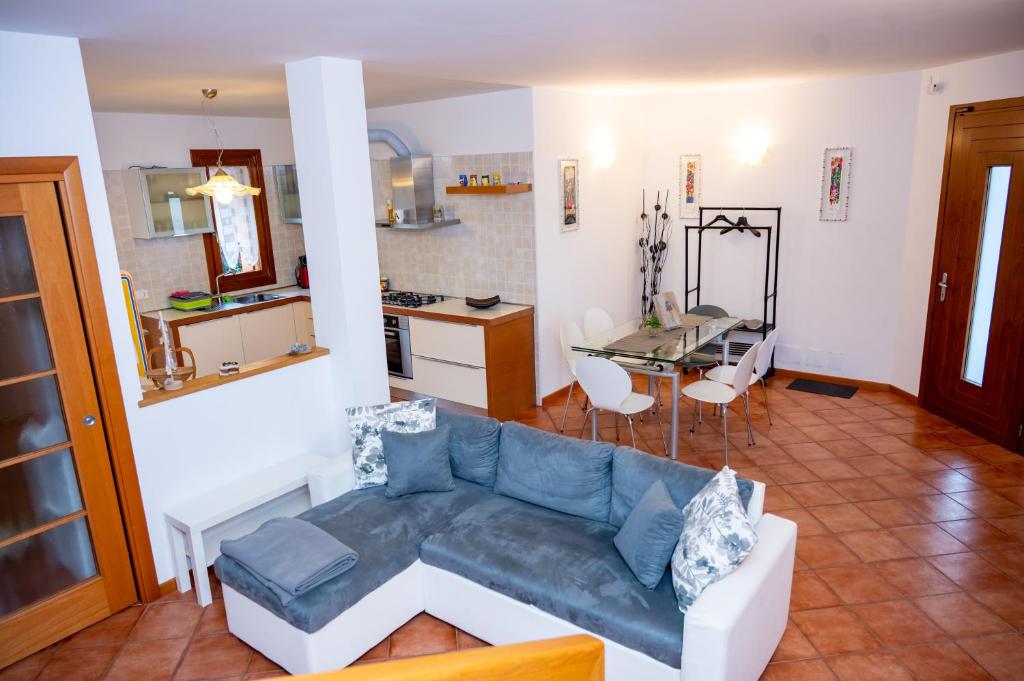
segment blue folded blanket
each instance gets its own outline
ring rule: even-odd
[[[308,522],[296,518],[285,517],[269,520],[244,538],[221,541],[221,552],[243,566],[265,585],[286,605],[293,599],[350,569],[359,558],[356,552],[326,532]]]

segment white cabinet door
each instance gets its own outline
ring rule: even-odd
[[[282,305],[267,309],[236,315],[240,322],[245,365],[251,363],[286,354],[296,341],[296,332],[291,305]]]
[[[412,359],[414,391],[444,399],[485,409],[487,408],[487,387],[486,370],[482,368],[422,357],[414,355]]]
[[[291,305],[296,333],[296,342],[304,343],[312,347],[315,346],[315,338],[311,303],[307,301],[300,301]]]
[[[243,362],[243,346],[238,315],[198,323],[179,326],[179,338],[182,345],[191,349],[194,354],[197,368],[197,376],[201,376],[218,373],[221,363],[225,361]]]
[[[480,367],[485,367],[484,327],[477,325],[441,322],[414,317],[410,317],[409,324],[411,351],[413,355]]]

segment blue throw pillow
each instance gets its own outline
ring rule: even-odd
[[[697,467],[648,454],[626,446],[620,446],[614,450],[612,470],[612,490],[609,523],[620,528],[637,503],[655,480],[663,480],[675,504],[682,509],[716,475],[714,470]],[[744,508],[749,504],[754,488],[753,481],[737,478],[740,499]]]
[[[385,496],[391,498],[419,492],[446,492],[455,489],[449,459],[449,445],[450,429],[445,425],[432,430],[413,433],[405,433],[386,430],[381,431],[382,448],[388,474]]]
[[[456,477],[491,488],[494,486],[498,462],[501,423],[494,418],[465,414],[438,409],[436,417],[439,426],[443,424],[450,427],[449,455],[451,462],[452,474]]]
[[[514,422],[507,422],[502,425],[499,449],[498,469],[494,489],[496,493],[568,514],[608,523],[611,492],[611,472],[613,444],[566,437],[546,432]]]
[[[664,482],[659,479],[652,484],[632,511],[613,540],[615,546],[639,582],[649,589],[656,589],[664,574],[683,529],[683,514],[675,505]]]

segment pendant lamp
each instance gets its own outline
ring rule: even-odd
[[[221,159],[224,150],[222,141],[212,118],[208,116],[207,119],[211,126],[219,151],[216,164],[217,170],[207,182],[199,186],[186,188],[186,193],[190,196],[200,195],[213,197],[217,202],[223,205],[230,204],[235,197],[248,196],[255,196],[261,194],[261,189],[242,184],[222,168]],[[214,88],[203,88],[202,93],[204,98],[201,105],[201,111],[205,110],[206,102],[216,97],[218,90]]]

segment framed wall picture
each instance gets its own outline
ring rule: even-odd
[[[560,228],[562,232],[579,229],[580,225],[579,204],[579,164],[577,159],[561,159],[559,163],[560,199]]]
[[[680,218],[698,218],[701,198],[702,184],[702,167],[701,154],[688,154],[680,156],[680,175],[678,191],[680,206]]]
[[[852,170],[852,159],[853,151],[851,147],[831,147],[825,149],[823,160],[819,220],[824,221],[846,221],[848,216],[849,199]]]
[[[654,310],[655,314],[661,323],[663,328],[667,330],[678,328],[682,325],[682,313],[677,300],[675,293],[671,291],[666,291],[654,295]]]

